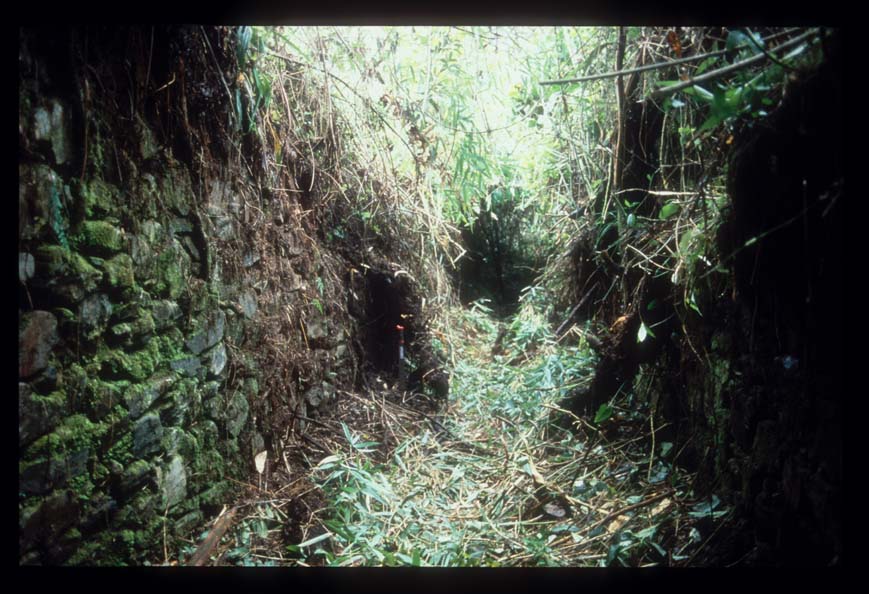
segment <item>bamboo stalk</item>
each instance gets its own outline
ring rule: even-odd
[[[549,80],[539,82],[540,85],[568,84],[580,82],[585,82],[618,76],[654,70],[666,67],[688,63],[706,58],[719,56],[731,51],[747,48],[753,46],[750,44],[744,44],[734,48],[701,54],[664,62],[660,62],[643,66],[593,75],[589,75],[571,79]],[[796,32],[798,28],[793,28],[782,32],[771,35],[764,39],[765,42],[783,36]]]
[[[769,54],[765,53],[761,53],[741,61],[687,80],[674,85],[659,89],[651,93],[650,97],[655,98],[659,98],[698,84],[707,82],[713,80],[722,76],[739,70],[768,58]],[[820,29],[816,28],[783,43],[769,51],[776,51],[796,45],[819,33]]]

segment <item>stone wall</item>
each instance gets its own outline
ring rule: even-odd
[[[140,68],[141,55],[131,56],[144,31],[97,28],[58,32],[21,30],[19,57],[19,563],[119,565],[162,561],[180,537],[193,538],[232,496],[233,479],[246,480],[253,461],[299,408],[327,405],[336,381],[352,381],[356,365],[339,258],[317,247],[299,231],[298,206],[286,197],[256,192],[256,213],[265,222],[256,233],[243,189],[258,185],[217,137],[229,106],[217,102],[212,112],[193,112],[195,93],[204,101],[222,86],[195,28],[157,28],[150,71]],[[208,38],[225,70],[233,69],[233,39],[227,30],[207,28]],[[185,62],[189,69],[163,105],[153,98],[156,77],[180,76]],[[296,371],[284,378],[280,352],[262,346],[269,335],[279,334]],[[267,250],[257,243],[266,232],[274,233]]]
[[[219,292],[194,274],[202,257],[193,239],[195,224],[184,205],[191,200],[190,182],[183,167],[163,166],[122,188],[96,178],[80,181],[62,170],[69,160],[71,139],[62,115],[70,110],[62,98],[38,98],[45,103],[22,117],[34,153],[19,165],[19,211],[26,217],[19,225],[19,278],[24,294],[19,306],[19,519],[21,562],[115,563],[144,560],[143,552],[160,539],[165,522],[179,535],[203,520],[203,509],[220,502],[227,485],[224,477],[240,473],[238,451],[252,448],[248,399],[256,396],[257,382],[249,380],[241,391],[226,391],[228,353],[225,338],[244,317],[219,304]],[[138,198],[164,201],[168,210],[130,225],[121,219],[127,203]],[[255,305],[241,301],[241,311],[250,311]]]

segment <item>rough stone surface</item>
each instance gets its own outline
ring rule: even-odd
[[[81,304],[79,310],[79,321],[82,333],[85,338],[90,338],[101,333],[104,329],[113,311],[113,306],[107,295],[101,293],[92,295],[84,299]]]
[[[135,420],[148,410],[155,401],[169,390],[176,380],[172,375],[166,375],[152,379],[146,384],[139,384],[128,390],[124,396],[129,413],[130,418]]]
[[[226,316],[222,310],[217,310],[207,321],[202,329],[187,340],[185,344],[190,351],[197,355],[217,344],[223,337],[225,328]]]
[[[256,294],[252,289],[247,289],[241,293],[238,299],[238,303],[241,308],[244,317],[247,319],[253,318],[257,311],[257,299]]]
[[[161,330],[172,325],[173,322],[181,316],[181,309],[177,302],[169,300],[154,301],[152,313],[156,329]]]
[[[328,335],[325,320],[315,318],[311,318],[306,323],[306,334],[309,340],[316,340],[324,338]]]
[[[46,106],[37,108],[34,112],[34,136],[35,140],[47,141],[50,145],[55,163],[62,164],[68,161],[72,153],[69,139],[67,118],[62,104],[58,101],[52,99]]]
[[[199,375],[202,365],[198,357],[190,356],[171,361],[170,363],[171,369],[181,374],[186,377],[195,377]]]
[[[58,326],[57,320],[52,313],[45,311],[32,311],[21,316],[19,327],[19,378],[26,378],[31,376],[47,367],[52,349],[58,342],[59,338],[57,330]]]
[[[87,446],[73,451],[67,451],[55,456],[50,459],[48,470],[49,477],[54,486],[61,486],[68,482],[70,479],[80,475],[86,471],[86,467],[91,451]]]
[[[233,437],[237,437],[243,428],[249,412],[249,404],[243,391],[236,391],[226,410],[226,422],[227,432]]]
[[[242,263],[245,268],[249,268],[256,264],[260,259],[259,254],[255,251],[249,251],[244,254]]]
[[[68,224],[63,215],[62,201],[66,198],[62,181],[54,170],[43,164],[38,164],[31,166],[19,166],[19,217],[24,217],[19,219],[19,237],[25,240],[41,237],[60,244],[68,229]]]
[[[227,351],[224,344],[220,342],[220,344],[207,353],[206,356],[208,371],[208,378],[213,379],[219,377],[226,365],[227,361]]]
[[[162,437],[163,429],[162,424],[158,415],[154,413],[148,413],[139,419],[135,424],[133,428],[133,443],[132,450],[134,455],[140,459],[159,450],[160,442]]]
[[[35,260],[32,254],[25,252],[19,252],[19,256],[18,260],[19,264],[19,281],[25,283],[33,277],[35,273]]]
[[[170,508],[178,504],[186,497],[187,487],[187,477],[183,458],[178,455],[174,455],[167,466],[163,471],[161,484],[162,506],[165,508]]]

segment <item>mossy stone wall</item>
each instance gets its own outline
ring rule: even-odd
[[[58,69],[42,56],[28,54],[26,39],[22,40],[19,127],[19,561],[23,564],[60,564],[112,565],[154,562],[166,534],[172,544],[179,535],[188,538],[218,511],[232,489],[232,478],[245,479],[254,448],[262,448],[263,439],[253,427],[248,400],[257,398],[257,382],[245,382],[243,390],[229,390],[227,380],[233,356],[225,340],[243,324],[242,305],[224,301],[225,287],[214,280],[220,271],[202,266],[203,255],[192,238],[202,229],[190,206],[195,200],[188,169],[157,149],[153,133],[140,118],[134,127],[143,153],[135,156],[140,167],[147,161],[147,171],[114,179],[115,162],[94,163],[94,158],[116,152],[118,139],[89,133],[86,142],[76,121],[76,96],[57,85]],[[118,124],[112,115],[97,113],[86,116],[108,128]],[[237,374],[256,373],[249,359],[234,366]],[[244,312],[255,308],[256,295],[245,294]],[[86,149],[91,162],[84,176],[80,167]]]

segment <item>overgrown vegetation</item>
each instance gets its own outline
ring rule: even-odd
[[[238,27],[231,34],[238,75],[222,82],[229,108],[218,127],[227,137],[228,159],[251,175],[213,196],[240,195],[247,237],[219,236],[226,280],[238,279],[255,263],[261,320],[253,360],[234,352],[229,366],[233,386],[247,388],[255,370],[266,370],[252,411],[269,439],[254,450],[255,477],[239,484],[244,495],[177,554],[178,562],[196,564],[369,566],[673,566],[716,560],[709,551],[738,532],[753,501],[736,506],[734,481],[763,482],[762,496],[777,497],[773,470],[758,480],[744,451],[759,443],[735,445],[733,435],[758,422],[732,403],[753,386],[740,375],[752,366],[735,354],[743,336],[714,329],[740,316],[741,259],[802,219],[808,236],[806,180],[802,210],[783,221],[772,213],[739,236],[732,187],[732,153],[770,126],[790,91],[825,64],[835,32],[826,29],[505,27]],[[98,243],[114,254],[113,238],[92,224],[66,236],[55,191],[48,215],[58,244]],[[776,363],[795,369],[793,359],[777,334]],[[789,471],[784,489],[808,476],[802,467]],[[183,116],[191,155],[197,134]],[[339,352],[346,355],[336,371],[323,371]],[[200,265],[205,277],[215,255],[203,253]],[[177,278],[167,290],[173,299],[185,288]],[[748,341],[755,344],[753,313]],[[833,197],[840,181],[823,190]]]
[[[570,389],[587,378],[594,361],[586,346],[558,346],[540,313],[528,299],[508,331],[503,354],[493,356],[490,351],[499,327],[479,303],[456,320],[465,338],[456,348],[457,362],[450,413],[443,423],[427,425],[377,460],[377,444],[342,425],[344,441],[336,443],[336,452],[318,461],[312,472],[330,502],[321,521],[327,531],[287,548],[309,563],[339,566],[374,565],[399,566],[500,566],[650,565],[683,563],[701,545],[695,522],[727,513],[717,498],[698,501],[689,490],[686,475],[671,465],[670,444],[665,443],[650,457],[645,442],[647,426],[642,411],[618,407],[613,416],[593,424],[576,419],[578,432],[553,429],[551,414]]]

